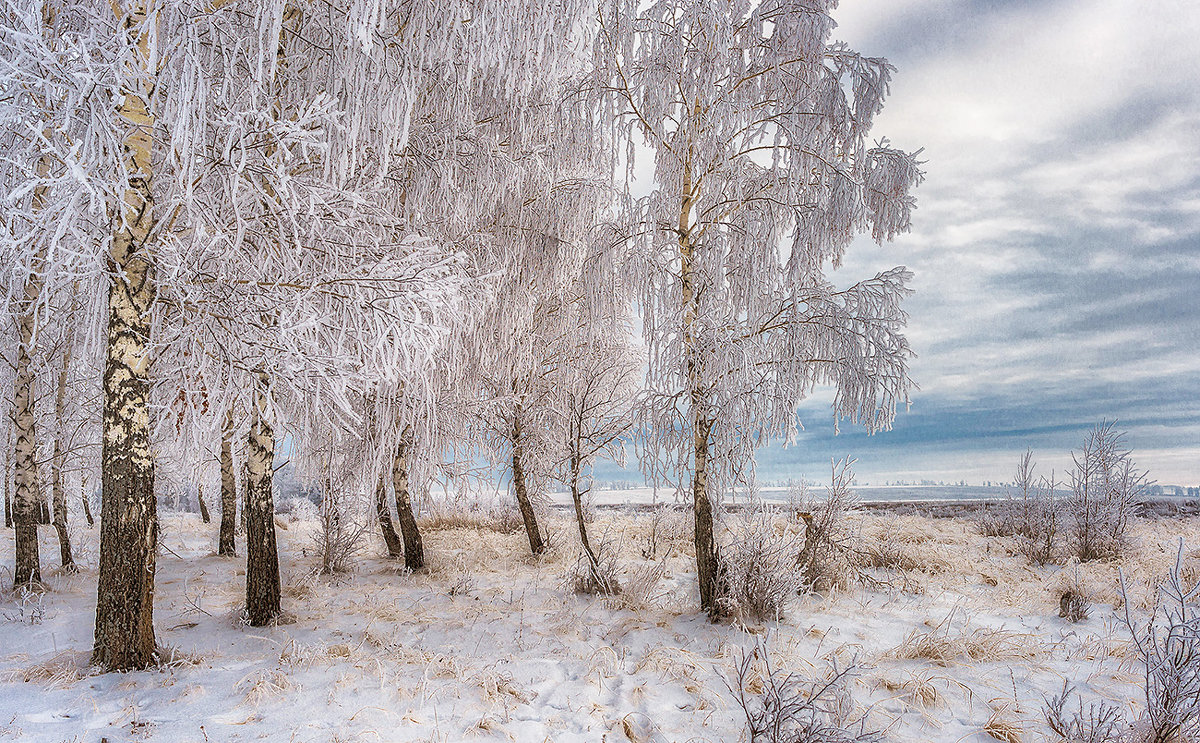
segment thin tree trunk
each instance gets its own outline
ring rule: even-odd
[[[693,501],[695,517],[695,541],[698,576],[702,608],[714,619],[721,616],[717,550],[714,535],[714,522],[711,498],[708,489],[708,474],[709,438],[713,422],[702,417],[695,421],[693,489]]]
[[[247,461],[242,464],[242,484],[241,516],[238,522],[239,533],[244,534],[248,533],[248,524],[250,504],[250,496],[248,488],[249,476],[249,462]]]
[[[34,468],[33,473],[34,491],[36,499],[36,518],[35,520],[38,525],[51,525],[53,522],[51,514],[50,505],[42,483],[42,471],[41,462],[36,462]],[[35,455],[37,456],[39,447],[35,439],[34,446]]]
[[[546,549],[537,523],[536,516],[527,492],[524,470],[522,465],[521,434],[520,423],[514,423],[513,432],[512,475],[514,491],[525,526],[532,553],[536,555],[542,554]]]
[[[15,432],[14,461],[14,474],[15,490],[12,516],[15,529],[15,552],[14,589],[41,582],[39,548],[37,526],[41,516],[39,502],[44,506],[44,500],[38,496],[33,379],[30,354],[34,336],[34,316],[32,310],[25,310],[18,321],[18,342],[16,371],[14,385],[14,406],[13,417]],[[25,302],[29,304],[36,300],[40,285],[30,289],[34,282],[30,281],[26,286]]]
[[[383,537],[387,547],[389,558],[400,558],[404,553],[404,546],[393,525],[388,504],[384,474],[380,473],[375,493],[375,506]]]
[[[43,490],[39,482],[38,486],[35,489],[38,495],[37,514],[36,524],[40,525],[52,525],[53,521],[50,503],[43,494]]]
[[[393,470],[392,474],[398,518],[403,536],[405,563],[410,570],[418,570],[426,565],[422,540],[412,507],[409,483],[409,456],[413,443],[411,427],[407,427],[401,435],[393,461]]]
[[[63,366],[59,373],[55,399],[55,412],[56,430],[52,468],[52,483],[54,524],[59,541],[61,566],[64,571],[74,569],[75,565],[72,554],[67,522],[68,515],[63,482],[63,469],[65,461],[63,442],[63,424],[68,366],[71,354],[69,344],[63,357]]]
[[[587,533],[580,484],[580,480],[582,464],[577,442],[572,448],[570,463],[570,488],[582,545],[594,571],[599,567],[599,559],[590,545]]]
[[[203,496],[202,488],[198,485],[197,494],[197,500],[200,513],[203,523],[207,524],[211,523],[211,520],[208,508]]]
[[[250,626],[265,626],[277,618],[281,610],[281,591],[274,519],[273,488],[274,435],[272,426],[265,418],[268,404],[269,382],[265,372],[257,372],[255,380],[251,425],[248,439],[246,496],[248,504],[247,513],[247,569],[246,574],[247,616]]]
[[[49,517],[44,518],[45,500],[41,498],[37,473],[37,454],[31,357],[35,341],[36,308],[42,291],[47,249],[43,243],[35,252],[30,274],[24,285],[16,323],[18,331],[13,404],[13,423],[15,431],[14,460],[14,487],[12,516],[15,532],[14,588],[41,582],[37,523],[49,523]],[[38,184],[33,192],[31,206],[36,213],[45,207],[46,186]],[[39,157],[36,168],[39,177],[50,175],[51,156],[44,154]],[[48,34],[53,26],[55,10],[48,4],[43,10],[43,27]]]
[[[80,479],[81,492],[80,495],[83,510],[88,526],[94,526],[94,520],[90,504],[90,494],[87,485],[87,478],[85,474],[81,474]]]
[[[102,499],[95,635],[92,662],[111,671],[144,668],[157,660],[153,621],[153,598],[158,529],[148,398],[150,319],[155,295],[153,271],[146,249],[153,221],[151,145],[154,119],[148,108],[149,83],[123,88],[117,113],[128,132],[124,141],[127,187],[124,193],[122,221],[113,239],[108,262],[113,275],[109,287],[109,310],[105,365],[103,374]],[[140,0],[126,10],[114,3],[114,9],[134,52],[132,78],[149,73],[152,15],[147,0]]]
[[[4,469],[3,473],[4,479],[4,508],[5,528],[12,528],[13,524],[12,517],[11,496],[12,478],[13,474],[11,465],[12,457],[11,436],[6,433],[6,439]]]
[[[237,499],[231,441],[232,434],[233,412],[231,407],[227,412],[223,428],[220,449],[221,489],[221,518],[219,536],[218,555],[235,556],[235,539]]]
[[[714,620],[722,615],[719,599],[718,562],[714,531],[712,504],[708,486],[708,462],[711,431],[714,423],[706,410],[696,331],[698,309],[694,270],[695,247],[691,240],[691,212],[698,195],[692,180],[692,163],[693,149],[690,145],[683,172],[682,199],[678,223],[682,309],[683,315],[683,345],[689,390],[693,431],[693,483],[694,536],[701,607]],[[695,115],[699,117],[699,103],[697,99]]]

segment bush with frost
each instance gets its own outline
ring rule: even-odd
[[[1132,452],[1123,446],[1123,434],[1115,430],[1113,423],[1103,422],[1089,432],[1079,453],[1072,453],[1073,466],[1068,474],[1071,491],[1066,507],[1073,517],[1069,532],[1071,551],[1082,561],[1119,558],[1129,547],[1130,526],[1136,505],[1145,497],[1151,484],[1146,473],[1136,467],[1132,460]]]
[[[873,743],[882,739],[884,733],[866,729],[864,718],[852,719],[854,706],[848,684],[857,671],[855,663],[843,668],[831,659],[826,672],[821,678],[811,679],[772,668],[765,640],[759,643],[751,652],[742,654],[727,685],[732,692],[745,717],[750,743]]]
[[[761,508],[738,519],[732,529],[732,539],[726,548],[718,553],[718,571],[719,601],[725,614],[746,621],[778,620],[784,616],[788,607],[804,584],[804,578],[795,566],[803,545],[802,538],[789,528],[776,529],[773,509]]]
[[[1181,542],[1176,562],[1165,581],[1158,587],[1154,606],[1148,618],[1140,622],[1133,618],[1123,576],[1121,589],[1125,611],[1123,623],[1130,635],[1143,677],[1144,709],[1139,718],[1130,720],[1118,709],[1104,702],[1068,704],[1074,690],[1065,681],[1063,691],[1045,702],[1044,714],[1050,728],[1065,743],[1177,743],[1196,740],[1200,733],[1200,584],[1185,581],[1183,574],[1184,549]]]

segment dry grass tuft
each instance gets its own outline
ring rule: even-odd
[[[244,692],[243,703],[251,707],[257,707],[264,701],[294,691],[299,691],[301,687],[282,668],[265,668],[251,672],[234,684],[234,690]]]
[[[1007,743],[1022,743],[1025,732],[1022,721],[1012,718],[1013,711],[1010,705],[1007,704],[994,708],[982,731],[992,738]]]
[[[1058,615],[1069,622],[1074,623],[1085,620],[1089,617],[1095,592],[1093,588],[1085,581],[1077,565],[1070,571],[1061,571],[1050,588],[1058,607]]]
[[[968,660],[978,662],[990,662],[1026,658],[1034,656],[1033,639],[1030,635],[982,627],[970,628],[966,626],[957,629],[951,624],[952,615],[928,631],[913,630],[901,644],[886,653],[886,657],[905,660],[929,660],[944,666],[958,660]]]
[[[937,535],[932,533],[928,525],[919,525],[911,517],[898,521],[888,521],[882,530],[868,538],[861,558],[868,567],[906,572],[919,572],[931,575],[939,575],[952,569],[952,561],[943,553],[944,541]]]
[[[491,669],[485,669],[477,674],[473,680],[482,692],[484,699],[490,702],[508,704],[514,702],[521,704],[527,704],[537,696],[536,692],[527,689],[516,682],[510,673]]]
[[[655,562],[649,562],[626,569],[622,590],[618,595],[608,597],[608,603],[615,608],[640,613],[659,606],[663,599],[669,595],[669,591],[663,586],[663,579],[667,571],[667,559],[669,555]]]
[[[4,672],[0,677],[3,681],[14,682],[18,681],[27,683],[34,682],[43,684],[49,689],[66,688],[97,672],[90,664],[90,655],[84,651],[63,651],[48,659],[23,668],[15,668]]]
[[[896,679],[889,677],[881,677],[876,681],[876,685],[890,692],[898,694],[911,703],[922,708],[930,708],[940,706],[945,700],[929,674],[911,674],[907,677],[902,679]]]
[[[283,596],[304,601],[313,597],[317,580],[317,574],[311,570],[310,572],[294,573],[288,575],[284,578],[281,590]]]

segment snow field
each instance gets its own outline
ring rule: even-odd
[[[573,595],[566,579],[576,556],[574,524],[561,513],[546,514],[554,546],[540,561],[530,557],[524,535],[469,526],[425,530],[429,570],[410,575],[396,569],[374,540],[348,575],[316,576],[312,521],[278,517],[286,618],[279,626],[258,629],[241,625],[245,560],[215,557],[216,528],[189,514],[164,514],[156,596],[156,630],[169,662],[153,671],[95,676],[89,668],[96,571],[96,529],[75,529],[81,573],[51,576],[46,594],[4,595],[0,608],[0,738],[35,741],[161,740],[166,741],[736,741],[744,738],[744,717],[726,683],[743,654],[765,641],[775,669],[816,677],[828,671],[828,658],[861,666],[851,686],[852,714],[894,741],[1041,741],[1048,734],[1040,712],[1043,698],[1070,680],[1086,700],[1104,698],[1137,710],[1140,676],[1118,615],[1117,570],[1124,569],[1134,615],[1149,609],[1153,587],[1173,562],[1178,540],[1200,545],[1200,520],[1139,520],[1134,551],[1121,564],[1079,565],[1077,579],[1094,602],[1089,618],[1073,625],[1058,617],[1058,588],[1073,578],[1075,567],[1031,568],[1008,539],[982,537],[967,520],[866,513],[855,518],[867,543],[878,545],[877,587],[852,586],[828,596],[799,597],[783,621],[751,626],[711,625],[696,611],[689,514],[670,512],[655,527],[655,561],[649,560],[651,515],[604,512],[589,527],[616,547],[628,596],[604,597]],[[41,534],[44,567],[57,558],[52,529]],[[1200,553],[1188,552],[1187,570],[1200,576]],[[0,548],[11,554],[12,534],[4,531]]]

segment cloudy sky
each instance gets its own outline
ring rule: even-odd
[[[1007,480],[1021,451],[1032,447],[1045,466],[1063,470],[1086,430],[1101,419],[1116,419],[1137,459],[1161,483],[1200,484],[1200,3],[1180,0],[842,0],[835,34],[861,53],[886,57],[898,68],[889,100],[875,130],[908,150],[924,146],[927,163],[913,232],[882,248],[862,239],[834,280],[844,284],[899,263],[914,269],[916,294],[909,302],[911,341],[918,355],[911,368],[920,388],[892,431],[871,437],[847,431],[834,438],[825,400],[814,400],[800,411],[807,430],[794,448],[763,452],[760,477],[821,476],[830,456],[856,455],[860,480]]]

